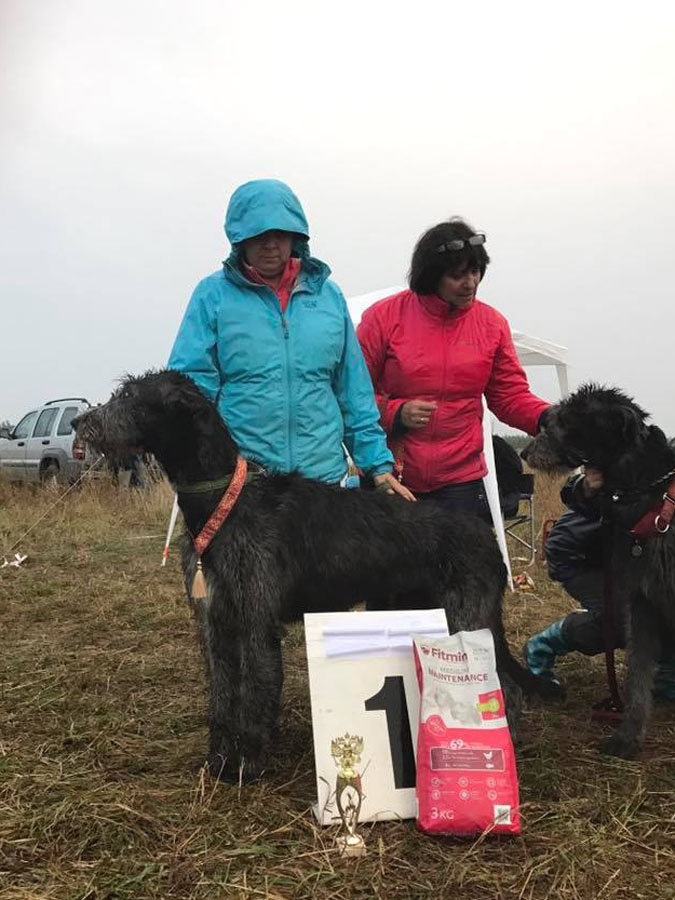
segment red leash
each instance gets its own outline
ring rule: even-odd
[[[216,508],[193,542],[197,559],[197,568],[192,588],[192,600],[206,600],[206,584],[203,572],[201,558],[204,553],[232,510],[240,494],[246,479],[247,471],[247,461],[239,455],[236,462],[236,466],[231,481]]]
[[[610,696],[593,705],[592,719],[598,721],[617,722],[621,720],[624,707],[617,682],[614,650],[616,642],[614,615],[614,609],[612,599],[612,579],[611,526],[606,525],[603,543],[603,628],[605,647],[605,658],[607,678]]]

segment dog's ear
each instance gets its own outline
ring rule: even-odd
[[[675,448],[675,441],[669,441],[662,429],[657,426],[652,424],[653,425],[648,426],[648,430],[651,437],[656,441],[661,444],[671,444]]]
[[[172,409],[177,412],[191,412],[203,405],[205,400],[205,396],[195,382],[190,378],[182,373],[172,370],[165,370],[157,374],[156,383],[160,391],[160,400],[162,405]]]
[[[628,445],[636,443],[644,430],[644,415],[640,409],[628,404],[619,406],[615,411],[615,417],[618,421],[618,431],[623,441]]]
[[[195,399],[193,394],[184,390],[181,386],[170,384],[162,387],[161,394],[161,399],[162,405],[177,411],[190,410],[195,407]]]

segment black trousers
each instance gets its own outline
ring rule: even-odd
[[[590,656],[604,652],[605,648],[603,588],[604,578],[602,570],[593,568],[579,571],[576,575],[562,582],[563,587],[584,609],[570,613],[563,619],[562,634],[570,650],[574,650]],[[614,609],[613,616],[613,648],[625,648],[625,611]]]
[[[418,501],[425,502],[429,501],[436,502],[448,511],[471,513],[478,516],[492,526],[493,522],[485,493],[482,479],[464,483],[448,485],[430,492],[416,494]]]

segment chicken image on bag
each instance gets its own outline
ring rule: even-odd
[[[420,691],[420,718],[417,748],[417,826],[426,833],[474,834],[489,830],[498,833],[520,834],[521,829],[516,761],[507,721],[504,700],[497,673],[493,638],[488,628],[437,639],[413,634],[415,662]]]

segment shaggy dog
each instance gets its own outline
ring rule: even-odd
[[[658,427],[646,424],[647,414],[629,397],[619,391],[590,384],[584,386],[550,411],[544,429],[523,451],[522,456],[532,468],[547,471],[558,471],[584,465],[598,469],[603,473],[604,487],[591,503],[596,514],[601,515],[606,527],[606,551],[605,570],[610,573],[614,609],[628,609],[626,708],[620,727],[599,746],[602,752],[626,758],[636,756],[643,744],[651,708],[654,673],[659,660],[672,653],[675,636],[675,535],[672,528],[647,540],[637,539],[630,531],[651,509],[655,519],[664,504],[664,493],[675,475],[675,451]]]
[[[234,780],[255,778],[262,772],[277,718],[283,677],[280,634],[283,623],[299,619],[306,612],[345,610],[362,600],[371,608],[387,608],[392,597],[397,608],[444,607],[450,631],[490,628],[494,637],[498,667],[513,728],[518,709],[521,687],[547,694],[547,685],[521,667],[509,653],[502,624],[501,599],[507,574],[491,530],[475,516],[449,515],[432,504],[410,503],[386,493],[342,489],[292,474],[262,474],[247,483],[230,514],[202,558],[208,593],[205,601],[194,604],[210,682],[208,763],[212,775]],[[113,458],[142,450],[153,453],[176,488],[187,531],[182,540],[185,583],[192,585],[196,563],[193,541],[217,505],[235,468],[238,450],[216,408],[189,378],[173,370],[127,378],[108,403],[84,413],[75,423],[79,437]]]

